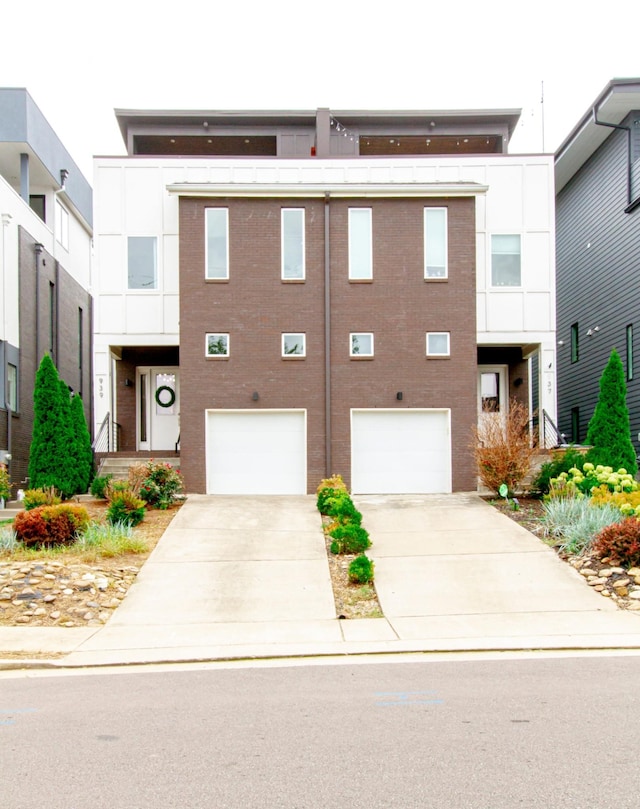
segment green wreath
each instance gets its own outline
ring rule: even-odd
[[[175,403],[176,397],[175,391],[170,387],[165,385],[157,388],[155,395],[155,400],[158,405],[164,408],[169,408]],[[162,401],[160,397],[161,393],[165,391],[169,392],[169,400],[166,402]]]

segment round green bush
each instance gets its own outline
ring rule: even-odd
[[[360,553],[370,547],[371,543],[368,532],[359,525],[352,523],[335,526],[330,532],[330,536],[340,544],[341,550],[338,552],[347,553]]]
[[[348,572],[349,580],[354,583],[365,584],[372,582],[374,578],[374,563],[365,555],[361,555],[354,559],[349,566]]]
[[[114,494],[107,510],[107,521],[111,524],[121,523],[125,525],[136,526],[144,519],[145,513],[145,506],[144,501],[136,497],[129,491],[121,491]]]

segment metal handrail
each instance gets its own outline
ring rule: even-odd
[[[566,438],[564,434],[560,432],[557,426],[553,421],[547,412],[543,408],[542,412],[543,416],[543,442],[546,449],[554,448],[566,443]]]
[[[92,448],[94,452],[110,452],[110,413],[107,412],[102,422],[95,439],[92,444]]]

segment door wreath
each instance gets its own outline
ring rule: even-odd
[[[171,407],[175,403],[176,397],[175,391],[170,387],[166,385],[158,387],[155,393],[155,401],[160,407],[167,408]],[[168,392],[168,400],[162,400],[160,395],[164,392]]]

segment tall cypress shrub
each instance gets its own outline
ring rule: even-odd
[[[80,481],[80,471],[77,466],[78,456],[78,450],[76,444],[76,437],[72,419],[70,390],[64,380],[60,379],[59,384],[60,398],[59,403],[61,414],[61,422],[63,426],[63,433],[65,448],[59,447],[59,462],[60,466],[59,479],[60,483],[58,487],[65,498],[71,497],[79,491]]]
[[[626,386],[623,366],[618,353],[614,347],[600,379],[600,393],[594,413],[589,423],[586,442],[592,445],[587,457],[591,463],[609,465],[616,470],[622,466],[631,474],[635,475],[637,471],[636,454],[631,440],[629,415],[626,403]]]
[[[74,433],[74,445],[78,477],[78,493],[86,493],[93,477],[93,455],[90,436],[86,421],[82,400],[79,395],[74,395],[71,400],[71,420]]]
[[[73,439],[69,418],[69,392],[65,384],[66,402],[62,395],[61,382],[54,364],[47,353],[43,358],[37,371],[34,390],[34,422],[28,469],[30,488],[55,487],[65,497],[71,497],[75,492],[76,480],[74,470],[74,461],[70,451]]]

